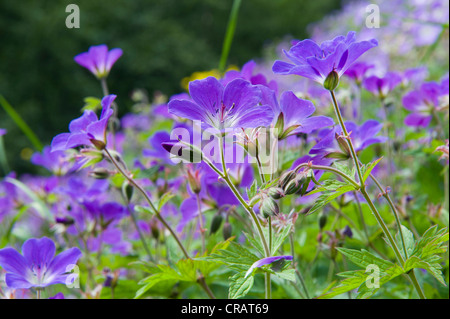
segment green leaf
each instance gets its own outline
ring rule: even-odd
[[[87,97],[83,99],[85,104],[82,109],[83,112],[87,110],[96,111],[101,108],[101,99],[94,97]]]
[[[236,299],[245,297],[252,287],[254,283],[254,277],[252,276],[245,277],[245,272],[240,272],[235,274],[229,278],[230,282],[229,291],[229,298],[232,299]]]
[[[347,257],[351,261],[355,264],[363,268],[365,268],[371,265],[377,265],[380,269],[380,271],[384,271],[388,269],[394,265],[392,262],[385,260],[375,256],[369,252],[363,249],[362,251],[344,248],[337,248],[337,250]]]
[[[4,97],[0,93],[0,104],[5,111],[20,129],[28,139],[31,143],[38,151],[42,151],[43,145],[37,136],[34,132],[23,119],[19,113],[14,109]]]
[[[283,270],[279,272],[273,272],[273,274],[282,279],[294,282],[296,281],[295,271],[296,270],[292,268],[283,269]]]
[[[273,256],[277,254],[277,250],[278,250],[285,240],[289,235],[291,231],[292,226],[286,226],[288,227],[284,227],[282,231],[279,233],[272,231],[272,248],[271,255]]]
[[[239,271],[239,272],[246,271],[250,268],[253,263],[260,259],[260,258],[253,254],[249,250],[237,243],[231,242],[226,250],[222,249],[217,252],[212,254],[208,259],[228,265],[232,269]]]
[[[247,189],[247,194],[249,199],[253,198],[257,193],[257,183],[256,179],[255,179],[249,189]]]
[[[158,211],[161,211],[162,207],[171,199],[176,196],[176,195],[170,192],[166,193],[160,198],[160,199],[158,203]]]
[[[430,274],[434,277],[441,283],[445,286],[447,286],[441,270],[442,266],[438,263],[435,262],[431,263],[422,260],[416,256],[411,256],[413,257],[408,258],[404,265],[405,272],[409,272],[411,270],[415,268],[419,268],[424,269],[430,272]]]
[[[154,286],[162,282],[169,281],[179,282],[180,281],[195,283],[197,280],[196,272],[197,270],[195,261],[191,259],[182,259],[177,262],[175,266],[162,265],[158,265],[155,267],[150,267],[146,269],[156,272],[155,273],[145,278],[138,283],[144,286],[136,292],[135,299],[137,299],[141,297]]]
[[[395,238],[399,247],[400,247],[400,252],[406,260],[407,257],[412,255],[415,247],[415,241],[413,233],[406,227],[402,225],[401,224],[401,229],[403,236],[405,246],[406,250],[408,256],[405,256],[401,237],[400,232],[400,231],[396,234]]]
[[[319,197],[315,202],[313,206],[308,212],[307,215],[309,215],[315,212],[325,206],[332,201],[338,197],[348,192],[356,190],[356,189],[353,185],[347,184],[337,181],[335,181],[334,185],[339,184],[341,184],[341,186],[337,187],[334,192],[332,191],[327,191],[325,192],[321,195]],[[308,193],[308,195],[314,193],[321,191],[319,190],[320,191],[315,191]],[[331,188],[333,186],[326,186]],[[325,189],[319,188],[323,191]]]
[[[346,162],[340,163],[342,162],[334,162],[333,165],[335,168],[342,172],[351,177],[354,177],[356,174],[356,170],[354,167],[350,168],[348,164],[343,164]]]
[[[382,157],[377,160],[375,160],[375,161],[365,165],[362,165],[361,170],[362,175],[363,173],[363,182],[365,182],[370,175],[372,170],[374,169],[377,164],[381,161],[383,157]]]
[[[135,206],[135,211],[138,213],[144,213],[154,215],[154,211],[149,207],[138,205]]]

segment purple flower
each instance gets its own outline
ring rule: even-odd
[[[152,149],[143,149],[143,155],[145,156],[154,158],[162,160],[165,163],[172,165],[174,164],[170,157],[170,153],[163,147],[162,143],[170,142],[171,141],[169,132],[164,131],[159,131],[154,133],[154,135],[148,140],[150,145],[151,145]]]
[[[5,248],[0,250],[0,265],[6,272],[5,280],[8,287],[13,288],[22,288],[27,289],[33,287],[44,287],[55,284],[64,284],[70,279],[68,272],[81,256],[81,251],[77,248],[71,248],[55,256],[56,247],[53,241],[46,237],[39,239],[30,239],[25,242],[22,247],[22,255],[13,248]]]
[[[340,36],[328,41],[323,42],[320,46],[313,41],[308,39],[294,43],[288,52],[283,50],[285,54],[294,64],[281,61],[274,61],[273,70],[275,73],[288,75],[289,74],[299,75],[313,80],[323,85],[328,76],[335,70],[339,78],[363,53],[378,45],[377,41],[374,39],[367,41],[356,42],[356,32],[349,32],[346,37]]]
[[[267,257],[259,260],[254,263],[248,270],[245,275],[245,277],[247,277],[252,273],[255,268],[259,268],[265,265],[271,264],[275,262],[283,260],[292,261],[293,259],[293,257],[289,255],[284,255],[286,256],[281,256]]]
[[[2,128],[0,128],[0,136],[2,136],[6,134],[7,132],[7,130]]]
[[[363,62],[357,62],[353,64],[346,70],[344,74],[353,79],[354,79],[357,84],[363,83],[362,82],[367,73],[367,71],[375,67],[375,65],[366,63],[366,62],[361,61]]]
[[[51,299],[65,299],[65,297],[63,293],[60,292],[58,293],[52,297],[48,298]]]
[[[70,156],[64,151],[53,151],[52,153],[51,147],[47,146],[42,150],[42,153],[36,153],[32,155],[31,162],[35,165],[39,165],[47,169],[52,172],[56,175],[64,175],[69,172],[77,170],[81,165],[79,162],[74,164],[74,163],[70,161]]]
[[[116,48],[109,51],[107,45],[99,45],[97,46],[91,46],[88,52],[84,52],[74,57],[75,62],[82,66],[86,68],[92,73],[99,79],[106,77],[109,73],[113,65],[121,56],[123,52],[120,48]]]
[[[279,132],[280,139],[282,139],[295,134],[301,133],[308,134],[315,130],[335,124],[331,118],[324,116],[310,116],[315,112],[315,108],[312,102],[310,101],[298,98],[293,92],[289,91],[283,92],[279,105],[275,96],[275,92],[265,87],[261,87],[261,91],[263,92],[263,98],[264,104],[270,105],[274,111],[274,122],[277,122],[280,117],[283,116],[283,127],[281,128],[282,132]]]
[[[419,89],[414,90],[406,94],[403,98],[403,106],[412,113],[407,116],[404,121],[406,126],[424,127],[428,126],[432,118],[432,114],[439,105],[440,96],[444,95],[445,93],[441,85],[434,82],[428,82],[421,85]]]
[[[52,151],[65,150],[83,145],[93,145],[100,149],[106,148],[106,130],[109,118],[111,117],[114,111],[112,110],[111,106],[117,95],[108,95],[103,98],[101,103],[102,105],[102,110],[100,118],[92,111],[88,110],[84,112],[82,116],[70,122],[69,127],[70,133],[63,133],[54,137],[51,144]]]
[[[367,78],[363,81],[363,87],[370,92],[376,96],[381,98],[385,98],[390,92],[402,82],[402,78],[401,75],[395,72],[388,72],[382,77],[375,76],[371,76]]]
[[[351,154],[347,142],[343,136],[342,129],[337,126],[331,129],[326,129],[318,133],[319,142],[308,153],[328,158],[343,160],[350,158]],[[345,123],[346,127],[349,132],[351,138],[356,152],[360,152],[369,146],[376,143],[382,143],[386,141],[388,137],[379,136],[375,136],[381,131],[383,124],[382,124],[375,120],[368,120],[360,126],[354,123],[349,121]]]
[[[261,96],[260,89],[249,82],[241,79],[236,79],[227,84],[225,87],[214,77],[207,78],[190,82],[189,87],[190,94],[193,101],[176,99],[169,102],[168,107],[170,113],[183,118],[202,121],[202,124],[207,127],[212,127],[221,130],[228,128],[252,128],[260,126],[268,126],[272,122],[273,116],[272,109],[268,106],[260,106]]]

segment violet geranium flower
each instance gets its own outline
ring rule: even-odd
[[[103,98],[101,102],[102,106],[102,110],[100,118],[91,110],[86,110],[81,117],[71,121],[69,125],[70,133],[63,133],[54,137],[51,144],[52,151],[65,150],[83,145],[93,145],[99,149],[104,149],[106,146],[106,130],[109,118],[111,117],[114,111],[111,106],[117,95],[108,95]]]
[[[289,91],[283,92],[279,104],[275,96],[275,92],[266,87],[260,86],[261,90],[263,93],[263,98],[264,104],[270,105],[274,111],[274,122],[282,123],[281,127],[276,127],[283,131],[279,133],[279,139],[283,139],[289,136],[300,133],[309,134],[315,130],[321,129],[325,127],[333,125],[334,121],[330,118],[325,116],[310,116],[315,112],[315,108],[312,102],[310,101],[298,98],[293,92]]]
[[[103,44],[104,45],[91,46],[87,52],[84,52],[74,57],[75,62],[82,66],[86,68],[92,73],[99,79],[106,77],[109,73],[113,65],[121,56],[124,52],[119,48],[115,48],[109,51],[107,46]]]
[[[376,66],[373,64],[369,64],[365,62],[361,61],[362,62],[357,62],[351,65],[344,73],[347,76],[353,79],[358,85],[361,84],[366,75],[369,70],[374,68]]]
[[[405,125],[417,127],[427,127],[432,119],[434,113],[440,104],[440,98],[445,95],[448,95],[448,88],[443,90],[443,86],[433,82],[428,82],[421,85],[419,89],[414,90],[406,94],[403,98],[403,106],[408,110],[412,112],[404,120]]]
[[[5,278],[6,285],[11,288],[18,289],[22,288],[27,289],[33,287],[44,287],[55,284],[66,284],[70,279],[68,272],[71,266],[75,265],[82,253],[78,248],[71,248],[55,256],[56,247],[53,241],[46,237],[39,239],[30,239],[25,242],[22,247],[22,255],[13,248],[5,248],[0,250],[0,266],[7,272]]]
[[[374,75],[366,78],[363,82],[363,87],[368,91],[380,98],[383,99],[397,86],[402,83],[402,76],[395,72],[387,72],[383,77],[379,77]]]
[[[330,74],[336,74],[338,78],[364,53],[370,49],[379,45],[375,39],[357,42],[355,32],[349,32],[346,37],[342,36],[338,36],[331,40],[323,42],[320,46],[310,39],[295,42],[288,52],[283,50],[285,54],[294,64],[282,61],[275,61],[273,68],[274,73],[286,75],[291,74],[299,75],[313,80],[323,85]]]
[[[279,256],[269,257],[263,258],[255,262],[248,270],[245,275],[245,278],[249,276],[253,271],[255,268],[259,268],[265,265],[271,264],[275,262],[278,262],[282,260],[291,261],[293,260],[293,257],[289,255],[284,255],[286,256]]]
[[[272,110],[269,106],[259,105],[261,98],[261,93],[258,87],[243,79],[236,79],[227,84],[225,87],[214,77],[209,77],[205,79],[192,81],[189,85],[189,89],[190,95],[193,101],[176,99],[169,102],[168,107],[170,113],[183,118],[202,121],[202,126],[215,128],[222,131],[226,128],[251,128],[270,125],[273,118],[273,114]]]
[[[327,158],[339,160],[345,160],[350,158],[351,154],[347,143],[342,134],[342,129],[337,126],[331,129],[326,129],[318,133],[319,142],[313,147],[312,147],[309,153],[320,156],[323,158]],[[387,137],[377,135],[381,130],[384,125],[375,120],[368,120],[360,126],[350,121],[344,122],[348,130],[356,152],[358,153],[370,146],[370,145],[378,143],[384,143],[387,139]]]

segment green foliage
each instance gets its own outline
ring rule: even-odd
[[[309,193],[309,195],[317,193],[322,193],[308,212],[307,214],[309,215],[319,210],[335,199],[344,194],[353,191],[357,190],[354,185],[347,182],[345,182],[331,179],[323,181],[322,185],[318,187],[314,190]]]
[[[337,249],[353,263],[363,268],[363,270],[349,271],[341,273],[338,275],[345,278],[335,287],[329,292],[324,294],[319,298],[332,298],[349,291],[357,289],[358,293],[357,298],[368,298],[372,296],[379,290],[382,285],[403,274],[407,274],[414,269],[418,268],[426,270],[442,284],[446,286],[441,270],[442,266],[438,262],[442,259],[439,255],[445,253],[447,250],[446,242],[448,242],[449,234],[446,229],[437,230],[437,225],[431,227],[425,232],[420,240],[415,241],[412,233],[406,227],[402,226],[405,243],[408,255],[411,253],[410,257],[406,259],[404,265],[400,266],[389,261],[375,256],[364,249],[360,251],[351,249],[341,248]],[[376,275],[378,282],[370,282]],[[399,234],[396,235],[398,241],[400,238]]]
[[[214,270],[216,269],[221,265],[214,262],[206,256],[193,259],[180,259],[175,265],[166,265],[160,264],[156,265],[150,262],[146,263],[142,262],[135,264],[141,267],[145,271],[151,273],[151,275],[140,281],[139,284],[144,286],[136,292],[135,299],[141,298],[143,296],[156,285],[166,282],[176,283],[177,282],[196,283],[200,272],[203,276],[207,276]],[[225,249],[230,243],[229,239],[226,241],[218,244],[212,249],[211,254],[212,255],[219,250]]]

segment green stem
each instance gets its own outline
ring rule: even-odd
[[[334,92],[335,91],[330,91],[333,102],[334,109],[337,117],[349,146],[354,164],[357,170],[358,175],[360,184],[360,191],[368,203],[371,210],[375,217],[383,232],[390,244],[393,250],[400,265],[404,265],[405,260],[399,250],[395,241],[389,231],[381,216],[367,193],[361,171],[360,162],[354,149],[353,144],[345,126]],[[421,299],[425,299],[425,296],[414,274],[414,269],[408,275],[415,288]],[[396,219],[402,239],[403,246],[405,246],[402,233],[397,214],[395,212]],[[395,205],[390,208],[395,210]],[[405,258],[406,256],[406,248],[405,251]]]
[[[108,149],[105,148],[104,150],[107,155],[109,159],[117,169],[128,181],[131,184],[141,193],[158,219],[169,231],[176,241],[183,253],[186,258],[191,259],[184,246],[176,234],[173,230],[167,223],[164,218],[160,214],[160,213],[156,208],[146,192],[131,176],[122,169],[118,163],[111,154]]]
[[[203,225],[202,213],[201,208],[201,202],[199,194],[196,194],[198,210],[198,214],[200,230],[202,247],[201,254],[202,254],[202,256],[206,249],[205,236],[205,231]],[[195,226],[194,230],[196,228]]]
[[[359,181],[361,188],[363,188],[364,187],[363,182],[363,178],[357,155],[350,137],[347,130],[342,116],[340,110],[334,91],[330,91],[331,96],[333,101],[334,110],[340,124],[340,125],[348,144],[354,164],[357,170]]]
[[[3,136],[0,136],[0,164],[2,171],[2,175],[5,176],[9,173],[10,169],[8,163],[6,155],[6,153],[4,145]]]
[[[231,10],[226,32],[223,44],[221,56],[219,66],[219,70],[222,74],[225,70],[227,61],[231,46],[236,28],[238,15],[241,2],[241,0],[234,0]]]
[[[265,298],[267,299],[271,299],[271,274],[266,272],[265,275]]]
[[[148,256],[150,261],[154,261],[153,258],[153,257],[147,244],[145,240],[145,238],[139,226],[138,225],[134,209],[132,209],[128,202],[127,207],[128,211],[130,215],[132,221],[137,231],[142,244]]]
[[[227,174],[226,167],[224,160],[224,155],[223,136],[220,140],[220,147],[221,157],[223,172],[217,169],[214,164],[209,161],[206,156],[201,156],[204,160],[226,183],[235,196],[241,204],[251,217],[254,223],[258,233],[265,252],[265,257],[271,257],[271,251],[268,245],[263,232],[261,224],[258,218],[252,209],[242,196],[239,191],[230,179],[229,175]],[[271,299],[271,284],[270,273],[265,273],[265,295],[266,299]]]
[[[313,170],[322,170],[332,172],[340,176],[350,182],[355,188],[359,189],[360,185],[351,177],[340,171],[339,170],[332,167],[325,166],[319,165],[311,165],[307,163],[302,163],[295,168],[294,171],[298,172],[299,169],[307,167]]]
[[[0,104],[3,108],[5,111],[16,124],[29,140],[32,144],[38,151],[42,151],[43,147],[43,146],[36,134],[33,131],[23,119],[18,112],[16,112],[12,106],[8,103],[4,97],[0,94]]]
[[[266,183],[265,177],[263,172],[262,167],[261,160],[260,162],[259,156],[256,156],[257,163],[258,169],[260,175],[261,181],[263,184]]]

